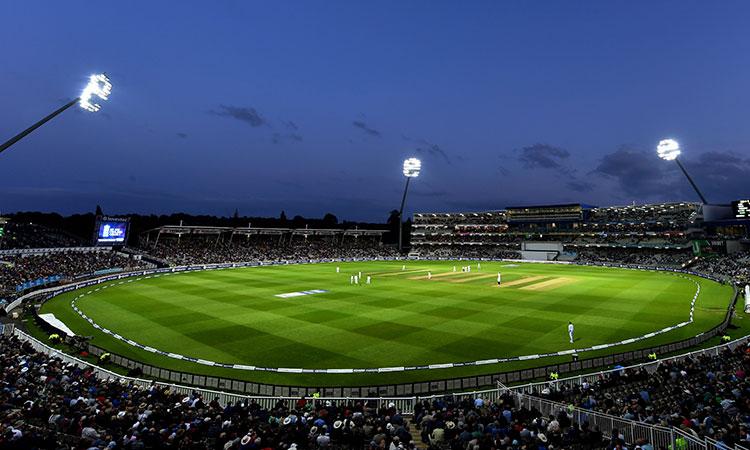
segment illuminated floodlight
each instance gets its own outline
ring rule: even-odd
[[[80,96],[71,100],[65,104],[32,125],[14,136],[0,145],[0,154],[22,139],[30,134],[37,129],[77,103],[83,108],[91,112],[96,112],[102,107],[91,99],[96,99],[107,100],[112,88],[112,84],[104,73],[91,75],[88,84],[82,92]]]
[[[421,168],[421,161],[416,158],[409,158],[404,161],[403,166],[403,175],[410,178],[414,178],[419,176]]]
[[[97,97],[102,100],[107,100],[111,92],[112,85],[108,77],[103,73],[101,74],[95,74],[90,76],[89,82],[80,95],[80,106],[87,111],[94,112],[98,111],[102,106],[92,100],[93,97]]]
[[[672,139],[665,139],[661,140],[657,146],[657,152],[659,157],[664,160],[671,161],[676,159],[681,153],[679,144],[676,140]]]

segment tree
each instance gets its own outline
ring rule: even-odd
[[[326,213],[322,220],[322,226],[332,228],[337,226],[338,224],[338,220],[336,216],[331,213]]]

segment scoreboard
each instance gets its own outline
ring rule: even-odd
[[[129,218],[125,217],[119,217],[97,216],[94,234],[94,245],[102,245],[107,246],[118,245],[122,245],[126,244],[129,225]]]
[[[732,210],[734,218],[739,219],[750,219],[750,200],[738,200],[732,202]]]

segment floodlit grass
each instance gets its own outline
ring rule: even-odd
[[[459,272],[464,262],[410,261],[402,272],[402,262],[370,262],[263,267],[187,273],[117,284],[78,300],[77,306],[100,325],[140,343],[161,350],[224,363],[277,367],[312,368],[353,368],[407,366],[479,360],[551,352],[614,342],[648,333],[687,320],[695,283],[669,273],[563,265],[483,263],[480,271],[473,262],[471,274]],[[45,304],[42,312],[52,312],[78,334],[93,336],[93,343],[122,355],[166,368],[262,382],[301,385],[363,385],[415,381],[491,373],[570,360],[563,357],[480,366],[383,374],[295,374],[256,372],[210,367],[157,355],[135,348],[97,331],[70,308],[70,301],[78,293],[67,293]],[[692,325],[641,342],[580,355],[584,358],[683,339],[700,333],[721,322],[732,295],[732,288],[694,277],[702,288]],[[350,285],[350,274],[372,275],[372,285]],[[327,293],[286,298],[274,295],[323,288]],[[568,344],[567,324],[570,319],[576,325],[576,345]],[[497,288],[497,273],[501,271],[505,287]]]

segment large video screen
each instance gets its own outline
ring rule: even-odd
[[[734,217],[740,219],[746,219],[750,218],[750,200],[739,200],[732,202],[732,208]]]
[[[98,220],[97,221],[95,233],[95,245],[112,245],[125,244],[127,236],[128,226],[128,218],[117,218],[103,217]]]

